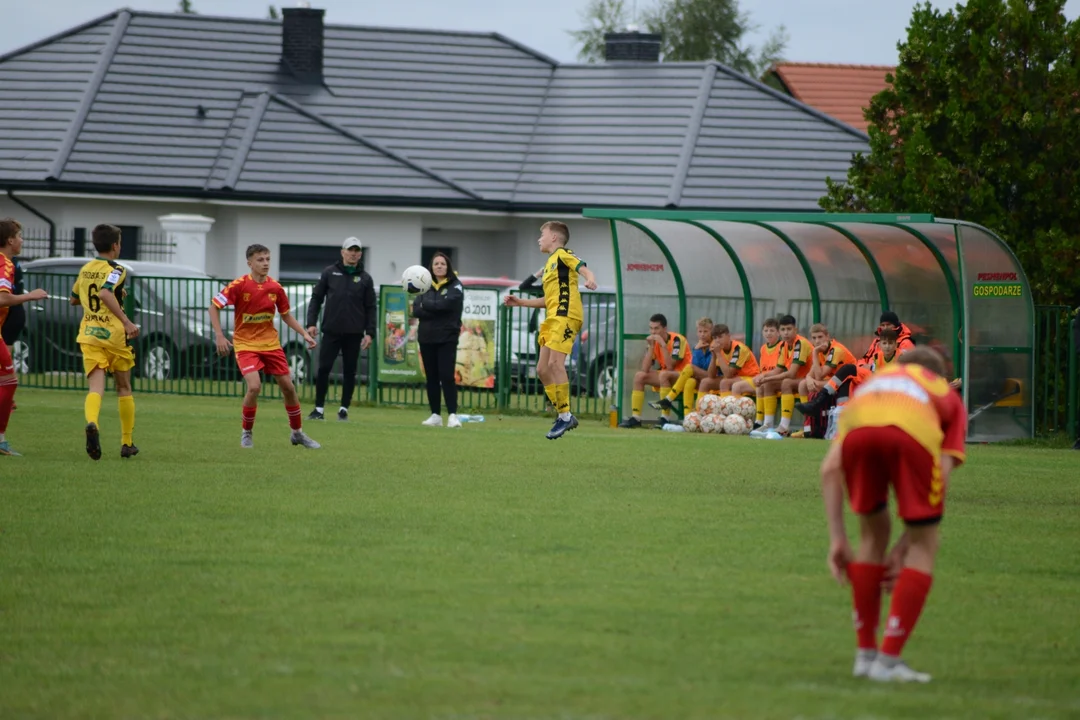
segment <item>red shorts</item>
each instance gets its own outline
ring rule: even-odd
[[[4,341],[0,338],[0,376],[11,374],[15,372],[13,361],[9,348]]]
[[[252,351],[242,350],[236,352],[236,359],[242,375],[261,371],[268,375],[277,376],[291,376],[291,371],[282,348],[266,351]]]
[[[871,514],[887,506],[889,487],[893,487],[897,500],[899,516],[907,522],[938,520],[944,512],[945,486],[937,459],[912,437],[896,426],[858,428],[849,432],[842,441],[842,461],[851,509],[858,514]]]

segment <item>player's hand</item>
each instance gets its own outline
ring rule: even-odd
[[[132,339],[136,338],[140,334],[140,330],[139,326],[129,321],[123,324],[125,333],[127,339]]]
[[[510,294],[505,297],[504,301],[504,305],[511,307],[519,307],[523,305],[522,300],[520,297]]]
[[[48,293],[44,289],[38,288],[27,293],[26,296],[29,301],[34,301],[43,300],[48,298]]]
[[[219,332],[215,337],[215,344],[218,354],[222,356],[228,356],[232,346],[228,339],[223,335],[225,334]]]
[[[585,282],[585,287],[590,290],[596,290],[598,286],[595,280],[590,280]]]
[[[847,576],[846,569],[848,565],[853,559],[853,554],[849,544],[846,539],[840,542],[835,541],[831,543],[827,559],[830,572],[839,585],[844,585],[847,581]]]
[[[764,378],[764,373],[761,373],[756,376],[753,379],[754,385],[758,385],[763,382]]]
[[[305,332],[304,339],[309,350],[315,348],[317,344],[316,339],[309,334]]]
[[[317,327],[313,326],[309,326],[307,329],[308,334],[313,338],[317,336],[318,332]]]
[[[820,389],[820,385],[818,381],[812,378],[807,377],[806,382],[806,387],[808,392],[815,392]]]
[[[367,350],[370,346],[372,342],[371,336],[365,335],[361,342],[361,350]]]
[[[958,391],[961,389],[963,382],[961,378],[956,378],[949,383],[950,387]]]
[[[886,567],[881,586],[884,592],[890,593],[903,567],[906,556],[907,546],[898,544],[889,552],[885,563]]]

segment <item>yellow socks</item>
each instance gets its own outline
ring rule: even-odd
[[[99,423],[99,418],[100,410],[102,402],[102,395],[95,393],[88,393],[84,402],[84,412],[86,423]]]
[[[799,402],[804,404],[808,402],[808,395],[800,394],[798,397]]]
[[[696,378],[690,376],[686,381],[682,390],[683,400],[683,412],[688,413],[696,409],[696,404],[695,400],[696,396],[697,382]]]
[[[569,382],[560,384],[554,386],[555,405],[556,411],[560,414],[570,413],[570,405],[569,401],[570,397]]]
[[[135,402],[133,396],[122,396],[118,398],[118,406],[122,436],[121,440],[123,445],[133,445],[132,436],[135,423]]]
[[[777,404],[777,399],[775,395],[770,394],[765,396],[763,400],[764,408],[764,420],[766,424],[771,425],[775,417]]]
[[[556,385],[545,385],[544,388],[545,393],[553,408],[557,408],[558,407],[556,395]]]
[[[643,391],[633,390],[631,398],[631,412],[633,416],[640,417],[644,404],[645,392]]]
[[[675,401],[679,395],[684,393],[684,389],[688,381],[693,381],[696,388],[696,381],[694,377],[694,365],[687,365],[680,373],[678,378],[671,389],[670,392],[663,396],[670,401]],[[686,396],[684,394],[684,402]]]
[[[764,398],[759,395],[755,395],[756,409],[756,422],[760,424],[764,422]]]
[[[781,417],[790,420],[794,411],[795,395],[790,393],[783,393],[781,397]]]

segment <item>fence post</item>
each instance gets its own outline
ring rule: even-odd
[[[1080,402],[1080,368],[1078,368],[1078,347],[1077,326],[1080,322],[1080,311],[1078,311],[1077,317],[1069,322],[1069,331],[1068,335],[1069,347],[1066,397],[1067,411],[1067,429],[1070,437],[1075,438],[1079,435],[1077,426],[1078,416],[1078,410],[1077,406]]]

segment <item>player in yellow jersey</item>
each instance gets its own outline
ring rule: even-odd
[[[799,400],[794,407],[799,409],[807,403],[811,394],[822,391],[825,385],[836,373],[837,369],[847,364],[854,364],[856,361],[853,354],[841,343],[832,337],[827,326],[821,323],[815,323],[810,330],[810,341],[814,349],[814,364],[807,376],[800,381],[798,389]],[[792,433],[792,437],[811,437],[811,415],[804,413],[804,426],[802,432]]]
[[[764,422],[766,404],[763,390],[765,376],[775,369],[784,346],[779,334],[779,322],[774,318],[769,318],[763,323],[762,330],[763,341],[758,354],[759,373],[752,377],[740,376],[731,388],[731,393],[736,396],[746,395],[756,397],[756,417],[755,428],[762,426]],[[776,403],[776,398],[773,394],[769,413],[770,417],[775,415]]]
[[[556,439],[577,426],[579,421],[570,413],[570,399],[569,381],[565,366],[567,356],[572,350],[575,338],[582,326],[584,313],[578,285],[579,277],[584,279],[586,289],[595,290],[597,285],[595,276],[582,260],[566,247],[570,237],[570,230],[563,222],[551,221],[542,225],[538,244],[541,251],[549,256],[544,267],[542,282],[544,296],[540,298],[524,298],[513,295],[506,296],[505,305],[512,307],[545,308],[546,317],[539,331],[540,352],[536,372],[543,383],[546,395],[559,414],[546,438]]]
[[[135,363],[133,350],[127,342],[139,335],[139,328],[129,320],[121,307],[126,291],[127,270],[117,262],[121,246],[121,230],[115,226],[102,224],[92,230],[92,242],[99,255],[83,266],[72,289],[70,303],[84,309],[77,340],[82,353],[89,388],[84,404],[86,444],[87,455],[96,461],[101,458],[101,450],[98,422],[106,381],[106,373],[112,373],[117,395],[121,429],[121,458],[130,458],[139,452],[132,439],[135,419],[135,406],[130,379],[130,372]]]
[[[796,319],[791,315],[784,315],[779,319],[780,333],[784,341],[776,369],[766,375],[763,392],[766,402],[766,417],[764,426],[750,433],[751,438],[783,439],[790,434],[790,423],[796,400],[796,395],[800,381],[810,373],[812,359],[812,347],[809,340],[799,334]],[[772,419],[769,414],[770,399],[774,398],[778,390],[781,396],[781,422],[775,430],[771,426]]]

